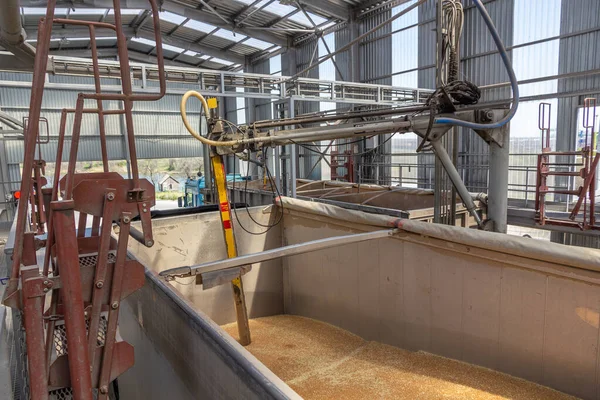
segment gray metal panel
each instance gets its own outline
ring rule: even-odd
[[[596,236],[592,236],[580,234],[567,233],[561,232],[551,232],[550,238],[551,242],[574,246],[591,248],[600,249],[600,238]]]
[[[597,49],[600,41],[600,31],[586,34],[560,40],[559,67],[559,74],[591,70],[600,68],[600,54]],[[572,1],[562,0],[560,35],[600,26],[600,3],[596,0],[579,0],[577,7],[573,7]],[[576,107],[581,106],[585,97],[595,97],[587,95],[557,99],[558,103],[557,150],[571,150],[575,147],[576,124]],[[563,79],[558,82],[558,90],[567,92],[574,91],[593,91],[597,89],[600,95],[600,76],[596,75],[591,77]],[[594,96],[600,101],[600,96]]]
[[[361,65],[360,78],[362,82],[368,82],[374,84],[380,84],[391,85],[392,81],[390,75],[392,72],[392,42],[391,35],[376,41],[368,41],[360,46],[360,55]],[[364,33],[392,17],[392,9],[390,8],[383,12],[366,18],[360,22],[360,34]],[[379,36],[391,33],[392,27],[390,23],[376,32],[366,37],[365,40],[373,39]],[[382,76],[389,76],[387,78],[371,80]]]
[[[343,79],[336,71],[336,80],[342,80],[351,81],[352,77],[351,74],[351,64],[352,62],[350,49],[349,49],[335,55],[335,59],[339,68],[341,69],[344,75]],[[347,26],[341,29],[340,29],[335,32],[335,48],[337,49],[341,48],[349,43],[352,39],[352,34],[350,28]]]
[[[122,336],[135,347],[136,364],[119,378],[120,390],[123,396],[129,399],[171,398],[184,399],[209,398],[230,399],[275,399],[300,398],[291,389],[237,343],[204,314],[193,309],[185,299],[151,272],[146,271],[146,285],[127,299],[123,308],[120,329]]]
[[[147,134],[146,137],[140,136],[136,137],[136,145],[138,158],[142,159],[151,158],[175,158],[198,157],[202,156],[202,146],[198,141],[191,137],[187,138],[169,139],[168,137],[162,138],[156,138]],[[94,137],[82,137],[79,144],[78,155],[78,161],[98,161],[100,157],[100,142]],[[107,137],[107,147],[110,160],[125,160],[123,138],[115,135]],[[17,164],[23,161],[23,140],[12,140],[6,142],[7,155],[9,164]],[[55,162],[57,140],[52,140],[42,147],[42,157],[48,162]],[[70,148],[70,141],[66,140],[63,155],[63,161],[67,161]]]
[[[472,7],[470,0],[464,3],[466,7],[464,29],[461,45],[461,73],[464,78],[473,82],[478,85],[484,85],[509,81],[508,77],[501,59],[498,54],[472,58],[468,58],[483,52],[496,50],[494,42],[477,9]],[[459,164],[467,189],[474,191],[481,191],[488,187],[488,146],[475,132],[461,127],[459,137]],[[435,1],[431,0],[419,7],[419,41],[419,67],[424,67],[435,64],[436,50],[435,15],[436,17]],[[496,0],[485,4],[487,9],[495,24],[505,45],[511,47],[513,40],[513,28],[514,0]],[[435,88],[435,68],[428,68],[419,71],[418,87]],[[489,101],[510,98],[510,87],[483,91],[482,101]],[[420,181],[424,181],[428,178],[426,170],[422,168],[419,172]],[[427,156],[421,156],[419,163],[424,164],[429,161]]]
[[[304,42],[304,43],[296,49],[296,60],[297,64],[296,69],[300,71],[318,60],[318,43],[314,40]],[[300,159],[298,173],[298,177],[306,177],[312,167],[318,158],[316,154],[303,148],[299,148],[299,153]],[[319,103],[308,101],[295,101],[295,115],[319,112]],[[319,67],[316,67],[304,74],[304,77],[311,78],[319,78]],[[318,165],[310,176],[311,179],[321,179],[321,170]],[[313,54],[315,55],[313,60]]]
[[[469,190],[480,191],[488,187],[488,145],[473,131],[461,127],[460,132],[459,146],[462,156],[459,162],[463,165],[465,182]],[[461,56],[466,57],[497,49],[484,22],[476,8],[470,8],[465,11],[465,26],[461,46]],[[484,85],[508,81],[508,76],[500,57],[496,54],[464,60],[461,66],[464,76],[478,85]],[[499,0],[486,3],[485,5],[500,34],[505,46],[513,46],[513,28],[514,0]],[[489,101],[510,98],[511,93],[510,87],[498,89],[487,90],[482,93],[482,101]],[[469,0],[465,6],[473,5]]]
[[[166,94],[164,98],[156,102],[134,102],[134,131],[136,136],[137,150],[139,159],[158,158],[198,157],[202,154],[200,145],[190,137],[182,123],[179,112],[180,94]],[[63,83],[73,85],[62,89],[45,89],[42,114],[48,121],[49,132],[51,139],[50,144],[42,146],[43,158],[48,162],[55,162],[56,142],[59,131],[62,108],[74,108],[79,90],[77,86],[93,84],[92,78],[77,76],[51,76],[50,81],[56,83]],[[98,116],[86,113],[83,117],[81,134],[82,140],[79,147],[78,161],[97,161],[100,157],[100,149],[98,127]],[[0,87],[0,102],[2,110],[20,120],[27,116],[31,92],[29,88],[11,87]],[[105,116],[108,152],[110,160],[125,160],[121,115]],[[23,140],[7,140],[6,155],[9,163],[20,163],[23,159]],[[188,115],[193,125],[199,125],[200,103],[191,99],[188,104]],[[0,79],[15,81],[27,81],[31,79],[30,74],[0,72]],[[66,160],[70,146],[70,136],[72,132],[73,115],[68,116],[66,133],[67,139],[63,160]],[[104,109],[120,109],[119,101],[103,101]],[[102,84],[112,84],[119,83],[117,79],[104,79]],[[96,108],[95,101],[88,100],[85,107]],[[197,86],[179,84],[182,88],[197,89]]]
[[[271,100],[254,99],[254,105],[255,109],[254,111],[256,120],[263,120],[272,118],[272,109]],[[268,59],[257,63],[252,66],[252,72],[260,74],[271,74],[270,65],[270,60]],[[251,110],[248,111],[252,112]]]
[[[431,0],[418,7],[419,17],[419,23],[423,24],[418,27],[419,36],[418,43],[418,64],[420,68],[435,64],[436,44],[435,21],[436,11],[435,2]],[[425,88],[435,88],[435,68],[418,71],[418,84]],[[432,22],[424,23],[429,20],[433,20]]]

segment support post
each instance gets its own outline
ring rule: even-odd
[[[489,160],[490,164],[489,177],[488,206],[487,211],[488,217],[493,223],[493,231],[503,233],[507,232],[508,187],[509,152],[510,148],[510,128],[503,129],[502,140],[503,145],[501,146],[494,142],[490,142]]]
[[[453,184],[465,206],[477,223],[480,228],[483,228],[483,222],[477,212],[475,204],[469,192],[463,182],[451,159],[440,140],[435,140],[431,142],[436,156],[439,160]]]
[[[79,262],[77,240],[75,229],[74,210],[74,200],[56,201],[51,203],[54,217],[55,232],[61,232],[56,241],[57,259],[63,286],[62,291],[62,297],[64,304],[64,316],[67,340],[69,344],[68,359],[74,400],[92,400],[91,383],[91,375],[86,336],[86,326],[84,316],[84,308],[82,295],[81,276]]]
[[[23,240],[23,255],[22,259],[23,265],[20,271],[23,284],[22,294],[23,314],[23,321],[26,333],[27,357],[29,368],[29,376],[31,393],[32,399],[48,399],[48,388],[46,374],[46,368],[41,367],[46,365],[45,357],[44,328],[43,316],[45,296],[40,291],[44,280],[47,282],[46,278],[41,276],[36,262],[34,238],[34,233],[30,232],[25,234]],[[30,366],[40,366],[37,368]]]
[[[221,220],[223,228],[223,232],[228,258],[235,258],[238,256],[236,243],[233,228],[233,222],[231,217],[230,204],[227,193],[227,188],[225,171],[222,156],[214,154],[211,158],[215,180],[216,191],[219,207]],[[231,281],[234,298],[240,344],[244,346],[251,344],[251,338],[244,292],[241,276],[238,276]]]
[[[289,146],[291,149],[289,161],[290,161],[290,187],[291,189],[290,194],[292,198],[296,198],[296,182],[297,178],[298,158],[298,145],[293,144]],[[288,118],[295,118],[294,105],[294,99],[290,98],[289,103]],[[295,129],[295,126],[291,126],[290,129]]]

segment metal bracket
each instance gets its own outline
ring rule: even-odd
[[[133,189],[128,191],[127,194],[127,201],[130,202],[139,202],[144,201],[144,199],[145,189],[141,189],[137,188],[138,189]]]
[[[507,131],[509,125],[507,124],[500,128],[483,130],[474,130],[489,146],[493,142],[500,147],[503,147],[504,143],[503,138]],[[490,123],[501,120],[507,112],[506,110],[477,110],[474,115],[475,119],[475,122],[482,123]]]

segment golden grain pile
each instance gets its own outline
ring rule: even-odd
[[[411,352],[375,342],[368,342],[349,332],[325,323],[302,317],[287,315],[280,315],[249,320],[253,343],[246,348],[301,396],[307,399],[481,399],[573,399],[572,397],[539,385],[487,369],[421,352]],[[233,337],[237,339],[237,325],[233,323],[222,327]]]

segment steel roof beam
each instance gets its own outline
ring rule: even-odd
[[[306,6],[311,9],[327,16],[330,16],[341,20],[346,21],[350,20],[351,14],[351,10],[349,6],[340,0],[300,0],[300,3]]]
[[[232,18],[237,25],[240,25],[247,19],[255,13],[263,9],[272,4],[274,0],[267,1],[266,3],[259,7],[254,7],[259,4],[263,0],[256,0],[251,4],[246,7],[236,14]],[[251,11],[244,16],[242,15],[249,10]]]
[[[219,58],[236,63],[244,63],[246,57],[230,52],[225,52],[221,49],[199,44],[189,42],[172,37],[163,36],[163,43],[210,56]],[[70,27],[72,28],[54,29],[53,32],[54,37],[75,38],[89,38],[89,30],[86,28],[80,28]],[[149,40],[154,41],[155,37],[152,31],[143,29],[139,31],[137,36],[135,34],[135,29],[130,27],[124,27],[123,30],[127,37],[139,37]],[[96,31],[96,37],[113,37],[115,32],[104,29]],[[37,30],[27,30],[27,38],[33,40],[37,40]]]
[[[288,43],[286,38],[268,32],[248,30],[243,27],[236,27],[234,22],[230,19],[226,17],[227,23],[220,17],[209,11],[202,9],[194,9],[177,3],[171,0],[164,0],[162,4],[161,9],[184,17],[193,19],[213,25],[225,29],[234,31],[267,42],[279,45],[283,47],[287,47]],[[86,2],[74,4],[76,8],[113,8],[113,0],[83,0]],[[139,9],[147,9],[148,5],[147,0],[123,0],[121,3],[122,8]],[[24,7],[40,7],[41,4],[39,0],[21,0],[20,5]],[[73,7],[73,2],[69,0],[58,0],[57,3],[68,7]]]
[[[76,58],[91,58],[91,50],[79,49],[65,49],[57,51],[50,49],[50,57],[55,56],[60,56]],[[129,58],[134,61],[154,65],[158,64],[155,56],[145,54],[130,50],[129,53]],[[117,48],[98,48],[98,55],[101,59],[112,57],[116,58],[118,54]],[[191,67],[191,64],[165,59],[165,65],[184,67]]]
[[[173,3],[172,1],[166,0],[162,5],[163,10],[171,12],[182,16],[200,21],[222,28],[242,34],[267,42],[279,45],[286,48],[288,44],[286,38],[266,32],[247,29],[244,27],[236,27],[233,21],[226,23],[219,17],[212,13],[207,11],[194,9]]]

